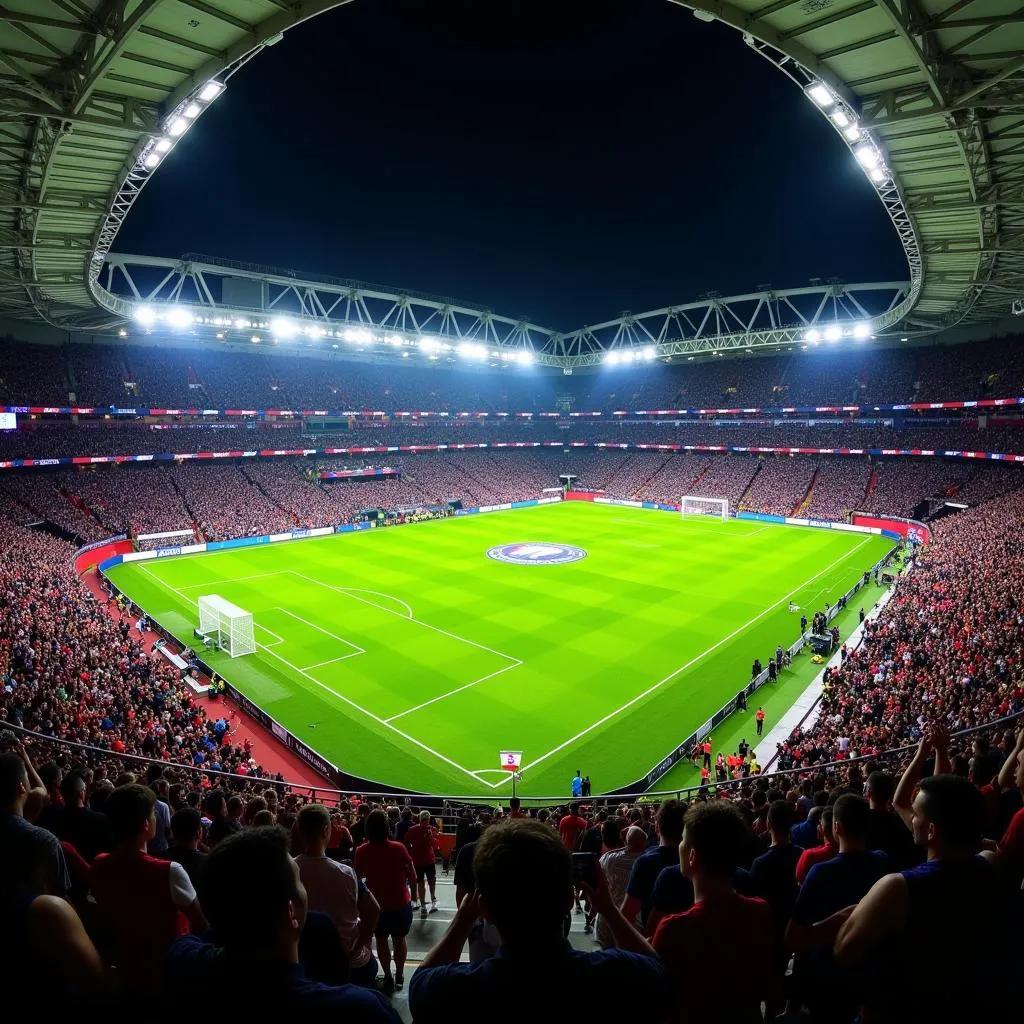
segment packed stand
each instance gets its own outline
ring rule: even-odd
[[[758,460],[760,467],[739,504],[739,509],[780,516],[794,516],[806,495],[817,470],[815,462],[806,458],[780,456]]]
[[[873,470],[872,463],[867,459],[842,458],[838,459],[823,459],[819,464],[810,499],[801,513],[803,517],[846,522],[850,513],[864,508],[867,491]]]
[[[874,489],[866,501],[868,511],[885,515],[909,516],[916,504],[924,498],[933,497],[952,497],[975,471],[975,467],[966,462],[948,461],[934,458],[912,459],[905,458],[897,460],[883,460],[877,464],[877,476]]]

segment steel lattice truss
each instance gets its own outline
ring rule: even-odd
[[[1005,0],[669,0],[708,21],[718,20],[737,29],[748,46],[802,86],[825,82],[880,150],[891,173],[876,187],[908,257],[909,288],[872,326],[934,332],[966,319],[1003,318],[1024,289],[1024,8]],[[127,308],[99,284],[101,269],[121,223],[157,164],[146,162],[165,127],[215,76],[222,82],[289,27],[349,0],[6,0],[0,8],[0,311],[70,329],[108,330],[122,323]],[[538,331],[546,338],[537,351],[547,359],[589,359],[590,346],[607,344],[596,327],[562,338],[529,325],[489,315],[498,344],[535,343]],[[620,344],[642,323],[657,339],[663,333],[646,322],[653,314],[615,321]],[[723,342],[753,336],[749,330],[716,334]],[[733,319],[709,319],[726,332]]]
[[[651,352],[664,356],[761,349],[802,342],[810,329],[881,321],[905,301],[911,288],[908,281],[849,285],[832,282],[794,289],[756,292],[732,297],[709,296],[691,303],[619,318],[567,334],[441,298],[400,292],[357,282],[329,278],[305,279],[294,272],[194,257],[178,260],[110,254],[98,285],[108,295],[104,302],[127,317],[142,308],[155,311],[187,313],[190,322],[182,328],[196,335],[220,334],[226,341],[271,340],[281,322],[293,329],[277,342],[319,347],[338,335],[370,352],[386,352],[399,341],[417,344],[426,338],[455,347],[462,343],[482,344],[492,350],[527,350],[540,364],[569,370],[601,362],[609,352]]]

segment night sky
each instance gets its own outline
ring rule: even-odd
[[[287,32],[281,42],[254,58],[171,154],[141,197],[114,246],[117,251],[174,257],[193,252],[345,277],[450,297],[563,330],[698,297],[712,289],[726,296],[763,286],[798,287],[814,277],[861,281],[903,279],[908,272],[894,232],[866,179],[837,135],[796,86],[748,48],[734,30],[697,21],[690,11],[661,0],[359,0]]]

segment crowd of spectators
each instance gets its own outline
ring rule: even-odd
[[[209,462],[197,460],[171,464],[96,466],[70,471],[8,471],[0,476],[0,490],[11,518],[23,523],[44,520],[85,542],[120,533],[132,535],[191,529],[202,539],[215,540],[293,529],[332,526],[351,521],[366,509],[392,510],[460,501],[470,507],[542,497],[570,474],[577,487],[603,491],[608,497],[675,504],[683,494],[728,499],[732,508],[789,516],[801,505],[813,476],[814,483],[802,515],[844,521],[852,510],[906,516],[925,498],[935,497],[976,504],[1021,487],[1022,469],[1001,464],[961,462],[934,459],[774,456],[704,453],[662,453],[580,449],[502,450],[475,451],[382,455],[396,473],[390,476],[323,480],[317,474],[334,467],[349,467],[351,459],[288,457]]]
[[[867,490],[872,476],[872,463],[866,459],[820,459],[810,499],[802,513],[805,517],[837,521],[846,520],[852,511],[864,510],[867,498]],[[909,513],[913,506],[908,506],[904,514]],[[907,497],[916,497],[911,491]]]
[[[812,350],[749,359],[707,359],[606,368],[567,379],[511,366],[471,368],[444,360],[424,365],[420,358],[383,365],[357,362],[334,350],[303,354],[221,348],[82,344],[64,346],[28,345],[8,339],[3,342],[4,369],[0,377],[0,398],[7,404],[64,405],[73,394],[77,404],[179,408],[286,408],[380,410],[546,411],[568,406],[584,411],[655,408],[733,408],[926,402],[1016,396],[1024,391],[1024,361],[1019,346],[1003,339],[952,346],[895,349]]]
[[[1024,732],[1002,729],[959,741],[949,735],[1024,712],[1022,581],[1024,498],[1017,469],[966,466],[964,478],[933,477],[906,460],[905,489],[970,488],[992,500],[933,524],[933,543],[898,582],[861,645],[827,673],[819,716],[779,746],[780,765],[800,770],[796,777],[754,776],[726,793],[706,787],[690,804],[599,804],[550,812],[467,811],[456,834],[459,907],[448,929],[409,981],[413,1020],[434,1022],[460,1005],[487,1007],[503,1022],[526,1013],[524,989],[543,992],[553,1014],[578,1012],[580,994],[600,984],[606,1013],[629,1013],[641,992],[645,1014],[658,1019],[747,1021],[803,1007],[813,1022],[995,1019],[1008,1005],[1024,868]],[[74,575],[71,544],[22,524],[34,505],[56,499],[83,518],[107,510],[135,522],[134,505],[153,494],[175,495],[211,536],[266,531],[329,512],[337,487],[440,487],[455,478],[475,496],[531,492],[556,463],[548,452],[447,454],[411,458],[401,480],[322,485],[305,477],[303,462],[134,468],[129,475],[10,473],[0,499],[0,721],[51,737],[22,746],[4,734],[0,754],[0,898],[9,930],[0,941],[6,964],[62,1010],[147,999],[178,1017],[187,998],[208,1005],[230,990],[234,1012],[328,1010],[356,1020],[395,1021],[385,996],[404,985],[405,935],[413,901],[429,912],[418,872],[434,854],[428,813],[422,844],[391,810],[348,799],[334,810],[303,806],[232,741],[227,721],[211,719],[167,662],[145,651],[126,618],[114,618]],[[586,476],[636,494],[686,465],[690,490],[738,500],[767,465],[753,457],[576,452]],[[601,949],[575,952],[564,943],[565,924],[578,904]],[[911,744],[900,780],[882,767],[885,750]],[[241,773],[223,792],[213,776],[185,772],[184,766]],[[293,497],[300,486],[323,491],[327,505]],[[877,762],[824,771],[822,765],[856,757]],[[151,766],[126,773],[125,754],[145,756]],[[792,459],[768,472],[785,489]],[[725,952],[741,937],[744,970]],[[380,964],[382,993],[370,990]],[[91,755],[56,740],[88,744]],[[68,495],[90,500],[83,512]]]
[[[28,421],[18,430],[0,432],[0,457],[7,459],[269,450],[273,451],[467,445],[568,447],[573,444],[686,445],[828,449],[896,449],[1006,452],[1024,454],[1024,428],[1004,426],[980,430],[966,422],[932,426],[918,424],[899,431],[890,426],[859,425],[854,421],[808,424],[754,420],[717,426],[713,421],[621,421],[577,419],[561,425],[552,421],[499,421],[362,423],[342,432],[330,434],[303,432],[298,422],[238,421],[153,424],[85,420],[81,423]]]
[[[210,767],[215,770],[256,770],[246,751],[231,744],[225,727],[218,728],[169,662],[144,650],[143,641],[126,616],[115,619],[78,578],[72,565],[73,546],[51,535],[14,524],[4,517],[0,506],[0,679],[0,719],[49,736],[79,742],[104,750]]]
[[[940,719],[953,732],[1024,711],[1024,687],[1020,655],[1024,645],[1024,618],[1020,598],[1020,581],[1024,576],[1024,541],[1014,527],[1024,515],[1024,493],[1015,492],[934,523],[931,547],[917,557],[918,565],[910,575],[901,577],[884,613],[875,622],[867,621],[865,642],[828,675],[817,723],[790,739],[783,751],[783,763],[799,765],[869,754],[919,741],[926,722]]]
[[[758,471],[739,504],[739,509],[783,516],[791,516],[796,514],[808,491],[817,468],[817,463],[812,459],[797,457],[778,456],[761,459]]]

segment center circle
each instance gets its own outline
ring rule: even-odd
[[[558,565],[579,561],[587,556],[587,552],[580,547],[548,542],[522,542],[491,547],[487,552],[487,557],[497,561],[514,564],[543,565]]]

